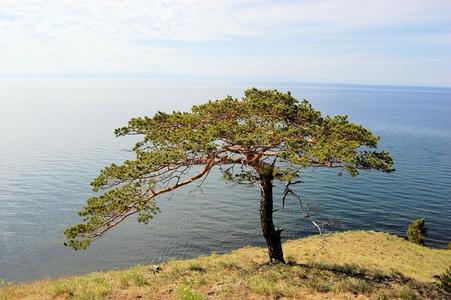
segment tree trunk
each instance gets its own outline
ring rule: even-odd
[[[267,243],[268,249],[269,258],[271,263],[285,263],[281,242],[281,229],[275,229],[273,222],[273,187],[272,183],[273,179],[273,169],[272,167],[260,173],[260,186],[261,190],[260,209],[260,218],[263,235]]]

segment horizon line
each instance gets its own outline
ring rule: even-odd
[[[179,82],[206,82],[229,83],[242,84],[246,83],[253,84],[260,84],[264,83],[275,84],[273,83],[282,84],[307,84],[330,85],[366,86],[393,87],[410,88],[430,88],[451,89],[451,85],[429,84],[403,83],[364,82],[337,81],[321,80],[317,81],[313,80],[284,80],[278,79],[270,80],[264,79],[257,80],[241,79],[243,80],[229,79],[201,78],[185,78],[173,77],[169,78],[141,77],[93,77],[71,76],[49,77],[0,77],[0,81],[49,81],[53,80],[82,81],[115,81],[119,80],[124,81],[155,81],[172,82],[170,81]]]

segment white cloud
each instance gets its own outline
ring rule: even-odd
[[[346,34],[367,29],[381,29],[398,26],[407,28],[427,24],[443,24],[449,30],[445,33],[423,34],[424,41],[445,45],[440,37],[449,37],[451,1],[431,0],[390,1],[386,0],[300,1],[239,0],[223,1],[189,0],[160,0],[156,1],[136,0],[121,1],[117,0],[80,0],[76,1],[64,0],[0,0],[0,77],[29,76],[92,76],[124,74],[146,76],[192,75],[194,69],[202,68],[203,73],[221,72],[221,67],[226,75],[240,74],[242,68],[249,69],[249,74],[261,74],[261,63],[270,60],[273,72],[283,74],[294,68],[288,64],[278,62],[283,58],[271,57],[228,56],[224,55],[204,58],[188,46],[178,42],[186,41],[207,47],[210,41],[234,41],[241,38],[270,43],[276,37],[284,37],[305,43],[305,47],[309,47],[309,37],[313,35],[321,36]],[[352,57],[343,60],[343,54],[331,52],[331,57],[313,56],[308,63],[318,74],[329,60],[332,65],[339,59],[352,64]],[[374,57],[364,62],[370,63],[387,59]],[[144,45],[138,41],[159,41],[157,47],[154,42]],[[294,61],[304,61],[309,58],[305,56]],[[286,65],[284,69],[276,65]]]
[[[61,38],[68,34],[115,39],[138,37],[184,40],[201,40],[224,39],[242,36],[265,35],[268,29],[277,30],[282,28],[289,31],[295,29],[299,30],[306,26],[318,26],[323,30],[328,26],[330,31],[340,28],[352,29],[356,26],[384,26],[396,24],[411,24],[428,21],[449,21],[451,9],[451,1],[423,0],[395,1],[381,0],[377,1],[361,0],[326,1],[251,1],[247,0],[221,1],[189,0],[152,1],[138,0],[121,1],[103,0],[90,1],[86,0],[73,1],[39,0],[3,0],[0,4],[0,11],[9,18],[0,16],[0,20],[7,20],[9,25],[3,26],[3,31],[8,30],[33,37]]]

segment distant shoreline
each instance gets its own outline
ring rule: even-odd
[[[221,79],[201,78],[197,79],[171,78],[152,78],[114,77],[109,78],[95,77],[20,77],[14,78],[0,77],[0,82],[47,82],[51,81],[74,82],[103,82],[114,81],[143,82],[148,83],[152,82],[161,84],[170,83],[179,83],[209,85],[213,84],[224,85],[239,85],[247,88],[254,85],[258,86],[263,85],[276,86],[281,87],[285,86],[290,88],[298,87],[303,85],[312,86],[322,86],[333,87],[346,86],[355,89],[363,88],[390,89],[390,90],[397,89],[442,89],[448,92],[451,90],[451,86],[441,85],[429,85],[409,83],[403,84],[404,83],[362,82],[354,82],[306,81],[278,80],[274,81],[262,80],[251,80]]]

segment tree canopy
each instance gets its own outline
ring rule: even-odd
[[[346,116],[323,116],[306,101],[297,101],[290,92],[284,93],[274,90],[259,90],[254,88],[245,91],[244,97],[238,99],[230,96],[193,107],[190,112],[157,113],[152,117],[132,118],[126,126],[115,130],[116,136],[137,135],[142,137],[133,148],[136,158],[119,165],[113,164],[103,169],[91,184],[94,191],[101,195],[89,198],[79,213],[82,223],[69,227],[65,232],[67,245],[76,249],[84,249],[93,241],[130,216],[136,214],[139,222],[146,223],[159,211],[155,201],[157,197],[198,180],[203,181],[215,166],[223,173],[225,179],[244,184],[255,184],[266,171],[270,170],[272,179],[290,182],[299,176],[302,169],[313,167],[337,168],[355,176],[363,169],[373,169],[385,172],[393,171],[393,162],[388,152],[376,150],[379,138],[360,125],[350,122]]]

